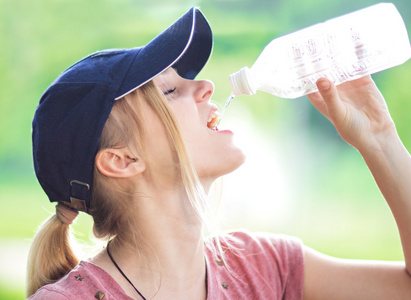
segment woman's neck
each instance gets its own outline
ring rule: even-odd
[[[161,299],[161,294],[170,300],[170,295],[174,295],[173,299],[184,298],[205,299],[205,274],[204,247],[201,221],[194,213],[188,200],[168,191],[168,193],[147,197],[141,197],[136,202],[136,208],[132,210],[134,217],[118,237],[114,238],[110,245],[110,252],[119,266],[135,286],[146,298],[150,298],[157,292],[156,299]],[[109,259],[105,251],[95,259],[95,263],[104,268],[123,288],[131,296],[136,296],[133,288],[123,277],[113,265]]]

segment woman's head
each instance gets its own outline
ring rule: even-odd
[[[172,65],[184,78],[193,79],[202,68],[207,61],[212,49],[212,33],[207,21],[198,9],[193,8],[166,30],[144,47],[137,48],[101,51],[84,58],[65,71],[47,90],[42,97],[33,120],[33,155],[36,174],[41,185],[52,202],[65,202],[74,209],[86,211],[90,208],[90,192],[93,188],[92,183],[94,168],[94,160],[102,131],[114,103],[151,80]]]
[[[214,110],[208,102],[214,87],[207,81],[192,81],[207,62],[212,48],[212,33],[207,21],[198,9],[193,8],[162,33],[145,46],[138,48],[100,51],[81,60],[62,73],[43,94],[33,120],[33,156],[36,175],[51,202],[62,202],[76,211],[80,210],[92,214],[95,220],[95,232],[98,237],[128,236],[120,230],[132,220],[130,207],[134,207],[138,185],[137,177],[153,177],[152,182],[183,187],[196,216],[203,217],[205,194],[201,180],[207,181],[222,170],[209,174],[205,172],[204,163],[219,166],[218,158],[213,162],[213,154],[220,144],[220,137],[207,128],[207,119]],[[46,283],[53,282],[71,270],[77,261],[68,241],[68,226],[55,214],[38,231],[33,241],[28,266],[28,296]],[[116,172],[116,168],[109,169],[109,159],[121,155],[123,166],[131,165],[130,173],[122,178],[109,172]],[[178,92],[190,90],[191,96],[178,97],[166,91],[173,90]],[[202,92],[203,100],[189,103],[187,99],[195,100]],[[207,143],[198,143],[198,136],[206,137]],[[198,111],[193,115],[184,114],[186,109]],[[200,152],[208,155],[206,161],[201,161]]]
[[[210,101],[214,86],[210,81],[196,81],[185,79],[179,76],[174,69],[170,68],[157,76],[151,81],[117,102],[114,106],[103,130],[95,162],[94,179],[90,213],[95,218],[95,234],[99,237],[108,237],[126,234],[120,229],[130,227],[126,223],[133,219],[135,211],[131,208],[138,195],[145,197],[144,189],[138,189],[144,184],[154,189],[159,186],[163,189],[185,188],[192,206],[199,217],[203,217],[204,193],[203,188],[216,178],[236,168],[242,163],[244,158],[241,151],[233,145],[231,131],[221,132],[212,129],[208,121],[216,108]]]

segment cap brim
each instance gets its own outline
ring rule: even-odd
[[[136,53],[134,60],[129,69],[117,93],[116,101],[145,84],[156,76],[170,67],[174,67],[177,71],[179,75],[187,79],[194,79],[204,66],[208,60],[212,50],[213,44],[212,32],[208,22],[204,16],[198,8],[193,7],[173,24],[168,28],[143,47],[134,49]],[[145,66],[149,66],[149,69],[141,70]]]
[[[67,69],[54,81],[42,96],[33,119],[33,157],[34,167],[38,180],[51,201],[64,201],[71,204],[75,209],[87,211],[90,206],[90,197],[93,183],[94,161],[103,128],[116,99],[120,98],[141,86],[171,66],[175,67],[178,73],[185,78],[193,79],[207,62],[212,50],[212,33],[207,21],[198,8],[192,8],[172,25],[145,46],[131,49],[113,49],[96,52],[82,59]]]

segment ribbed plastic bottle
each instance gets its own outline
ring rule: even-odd
[[[406,62],[411,56],[411,49],[407,31],[403,20],[395,6],[391,3],[381,3],[301,30],[275,39],[266,46],[251,68],[245,67],[237,72],[230,75],[229,79],[234,96],[255,94],[257,90],[264,91],[283,98],[296,98],[313,92],[317,90],[315,83],[321,77],[329,78],[337,85],[347,81],[356,79],[366,75],[378,72]]]

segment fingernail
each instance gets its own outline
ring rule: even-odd
[[[331,86],[329,81],[325,79],[319,79],[317,82],[317,86],[320,91],[327,91],[330,87]]]

